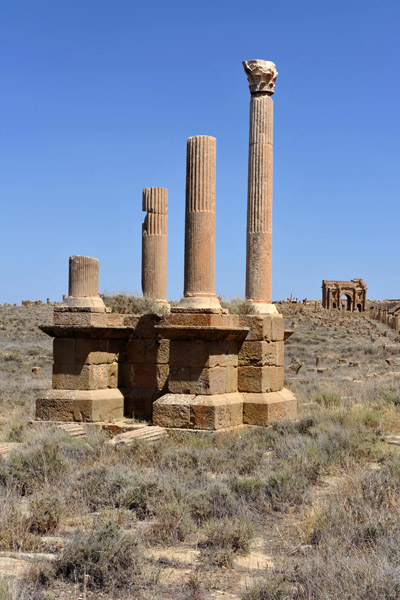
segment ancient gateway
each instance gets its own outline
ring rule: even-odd
[[[284,386],[284,339],[290,334],[284,330],[284,319],[271,302],[272,186],[272,98],[277,73],[274,63],[261,60],[243,62],[251,91],[247,234],[246,298],[253,306],[254,314],[232,314],[221,308],[215,288],[216,138],[199,134],[187,140],[184,283],[183,297],[176,306],[169,307],[166,299],[168,191],[164,188],[144,188],[142,208],[146,213],[142,231],[142,278],[143,294],[165,305],[165,317],[154,314],[112,314],[105,306],[98,292],[99,263],[97,259],[81,256],[70,256],[69,295],[64,304],[54,309],[54,325],[41,327],[43,331],[54,338],[54,358],[52,388],[36,402],[36,419],[51,421],[110,421],[124,417],[147,417],[156,425],[175,428],[220,430],[248,424],[265,426],[274,421],[295,418],[297,414],[297,400]]]
[[[366,309],[366,297],[367,287],[363,279],[353,279],[349,281],[322,280],[322,304],[323,308],[330,309],[345,310],[351,312],[364,312]]]

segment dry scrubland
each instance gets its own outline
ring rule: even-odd
[[[218,598],[252,600],[316,599],[396,599],[400,597],[400,457],[398,447],[385,443],[384,434],[400,432],[400,342],[394,333],[358,314],[340,317],[325,311],[314,312],[300,307],[282,306],[288,329],[294,324],[295,334],[286,342],[286,364],[305,363],[298,373],[286,369],[286,385],[295,392],[299,401],[299,421],[267,428],[246,428],[235,434],[173,434],[152,446],[142,442],[122,450],[111,449],[102,433],[90,432],[87,440],[77,440],[60,431],[33,432],[28,425],[36,396],[51,386],[51,340],[37,329],[37,324],[51,320],[51,306],[24,308],[0,308],[0,440],[20,443],[7,461],[0,459],[0,600],[104,598],[109,599],[203,599]],[[120,305],[133,307],[137,301],[118,299]],[[316,372],[315,356],[322,356],[322,370]],[[32,366],[43,367],[39,376],[31,374]]]

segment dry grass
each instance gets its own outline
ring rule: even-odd
[[[235,434],[183,436],[175,432],[152,447],[142,442],[121,450],[110,449],[102,435],[92,435],[88,441],[73,440],[59,431],[30,432],[16,409],[31,407],[37,393],[25,362],[39,357],[34,348],[46,348],[40,333],[13,339],[1,337],[1,375],[8,391],[0,397],[4,420],[2,436],[25,442],[6,463],[0,460],[0,535],[2,551],[43,550],[50,544],[57,548],[56,561],[34,569],[28,579],[12,590],[0,583],[0,597],[9,600],[48,600],[54,598],[129,598],[214,598],[219,589],[249,600],[349,598],[353,599],[398,598],[400,594],[400,529],[398,525],[400,465],[397,449],[384,444],[383,431],[400,431],[400,367],[386,364],[385,356],[396,356],[397,338],[378,324],[371,324],[362,316],[347,317],[335,324],[323,323],[324,313],[289,311],[287,325],[297,322],[296,332],[286,345],[287,362],[294,356],[305,363],[297,376],[287,372],[287,384],[300,399],[300,420],[264,429],[247,429]],[[236,566],[241,554],[250,552],[256,535],[277,566],[265,572],[262,566],[255,572],[259,581],[251,583],[250,572],[243,574]],[[45,358],[41,389],[50,387],[49,358]],[[156,562],[148,553],[156,547],[165,547],[165,559]],[[190,563],[175,558],[176,549],[194,553]],[[315,356],[322,356],[326,371],[316,373]],[[362,366],[337,365],[343,357]],[[27,309],[42,317],[46,306]],[[390,347],[387,351],[377,349],[384,344]]]

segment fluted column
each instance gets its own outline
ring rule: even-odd
[[[74,256],[69,257],[69,294],[65,301],[66,305],[72,308],[89,308],[96,312],[104,312],[106,309],[103,301],[99,294],[99,259],[85,256]]]
[[[274,92],[275,82],[277,75],[275,64],[269,61],[259,60],[243,61],[244,69],[247,75],[251,94],[250,117],[248,180],[247,231],[246,262],[246,300],[254,305],[257,312],[262,313],[272,313],[277,312],[275,307],[271,302],[272,272],[272,195],[273,173],[273,102],[271,96]]]
[[[143,296],[154,299],[162,303],[166,303],[167,283],[167,235],[168,225],[167,221],[168,217],[168,190],[165,188],[143,188],[143,204],[142,209],[147,212],[142,228],[142,286]]]
[[[215,221],[216,199],[216,138],[209,136],[195,136],[188,139],[187,146],[185,241],[184,296],[179,304],[179,308],[198,309],[206,309],[221,308],[219,301],[215,294]]]

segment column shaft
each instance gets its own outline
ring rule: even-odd
[[[167,286],[167,258],[168,202],[168,190],[165,188],[143,188],[143,211],[147,212],[142,228],[142,290],[145,297],[153,298],[160,302],[166,302]]]
[[[69,294],[65,302],[70,308],[89,308],[99,311],[105,311],[105,306],[103,301],[99,295],[99,259],[85,256],[74,256],[69,257]]]
[[[263,95],[252,95],[250,106],[249,166],[248,171],[247,243],[246,264],[246,299],[250,301],[271,304],[272,274],[272,208],[273,154],[272,138],[273,130],[273,102],[271,96]]]
[[[184,308],[202,309],[207,308],[221,308],[215,293],[215,220],[216,198],[216,139],[209,136],[195,136],[188,139],[187,144],[186,201],[185,224],[185,260],[184,283],[184,297],[179,305]]]

